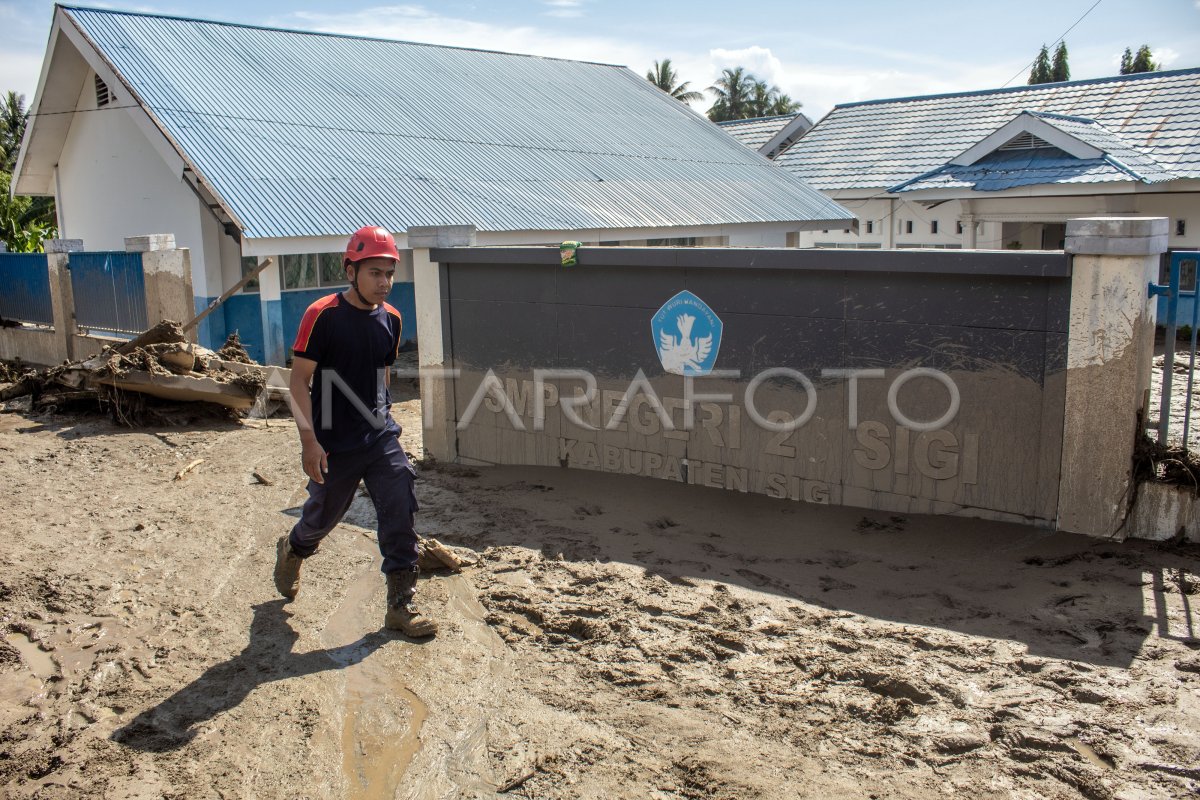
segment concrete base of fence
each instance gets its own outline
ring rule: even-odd
[[[1200,543],[1200,498],[1194,490],[1161,483],[1142,483],[1139,488],[1136,503],[1121,533],[1130,538],[1164,541],[1175,538],[1182,533],[1182,538],[1187,542]]]
[[[0,328],[0,360],[20,360],[25,363],[38,366],[50,366],[58,364],[65,360],[61,339],[54,329],[23,326],[22,327]]]

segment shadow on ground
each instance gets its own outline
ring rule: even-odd
[[[436,466],[425,475],[422,516],[446,542],[476,547],[516,545],[569,561],[617,561],[635,565],[669,580],[710,579],[901,624],[932,627],[1024,643],[1030,654],[1127,668],[1151,634],[1198,648],[1194,599],[1200,587],[1186,575],[1200,571],[1200,547],[1169,547],[1147,542],[1117,542],[981,520],[874,512],[860,509],[805,504],[627,476],[555,468],[502,467],[479,470]]]
[[[237,706],[256,688],[267,683],[350,666],[362,661],[396,636],[381,630],[365,635],[353,643],[339,647],[295,653],[291,651],[299,636],[290,625],[285,600],[278,599],[256,605],[246,648],[231,659],[211,667],[195,680],[156,705],[142,712],[128,724],[113,733],[112,739],[134,749],[152,752],[162,752],[182,748],[195,737],[201,724]]]

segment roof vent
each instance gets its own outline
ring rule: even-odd
[[[105,82],[101,79],[99,75],[94,75],[94,81],[97,107],[103,107],[108,105],[112,99],[108,88]]]
[[[1050,144],[1029,132],[1023,132],[1013,139],[998,148],[999,151],[1026,150],[1053,147]]]

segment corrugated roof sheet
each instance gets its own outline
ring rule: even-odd
[[[820,189],[885,189],[939,168],[1023,111],[1043,112],[1091,119],[1177,177],[1200,177],[1200,68],[987,91],[873,101],[838,106],[776,161]]]
[[[483,231],[659,227],[850,218],[851,214],[792,175],[738,144],[708,122],[624,67],[446,47],[71,7],[64,11],[107,58],[254,238],[340,235],[367,222],[400,231],[414,225],[473,224]]]
[[[783,115],[727,121],[717,123],[727,132],[739,140],[742,144],[755,150],[759,149],[773,138],[785,127],[796,118],[798,114]]]

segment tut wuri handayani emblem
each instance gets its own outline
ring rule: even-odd
[[[722,334],[723,323],[705,302],[689,291],[685,290],[675,295],[658,310],[651,321],[651,333],[661,364],[666,372],[683,376],[701,376],[709,374],[715,366]]]

